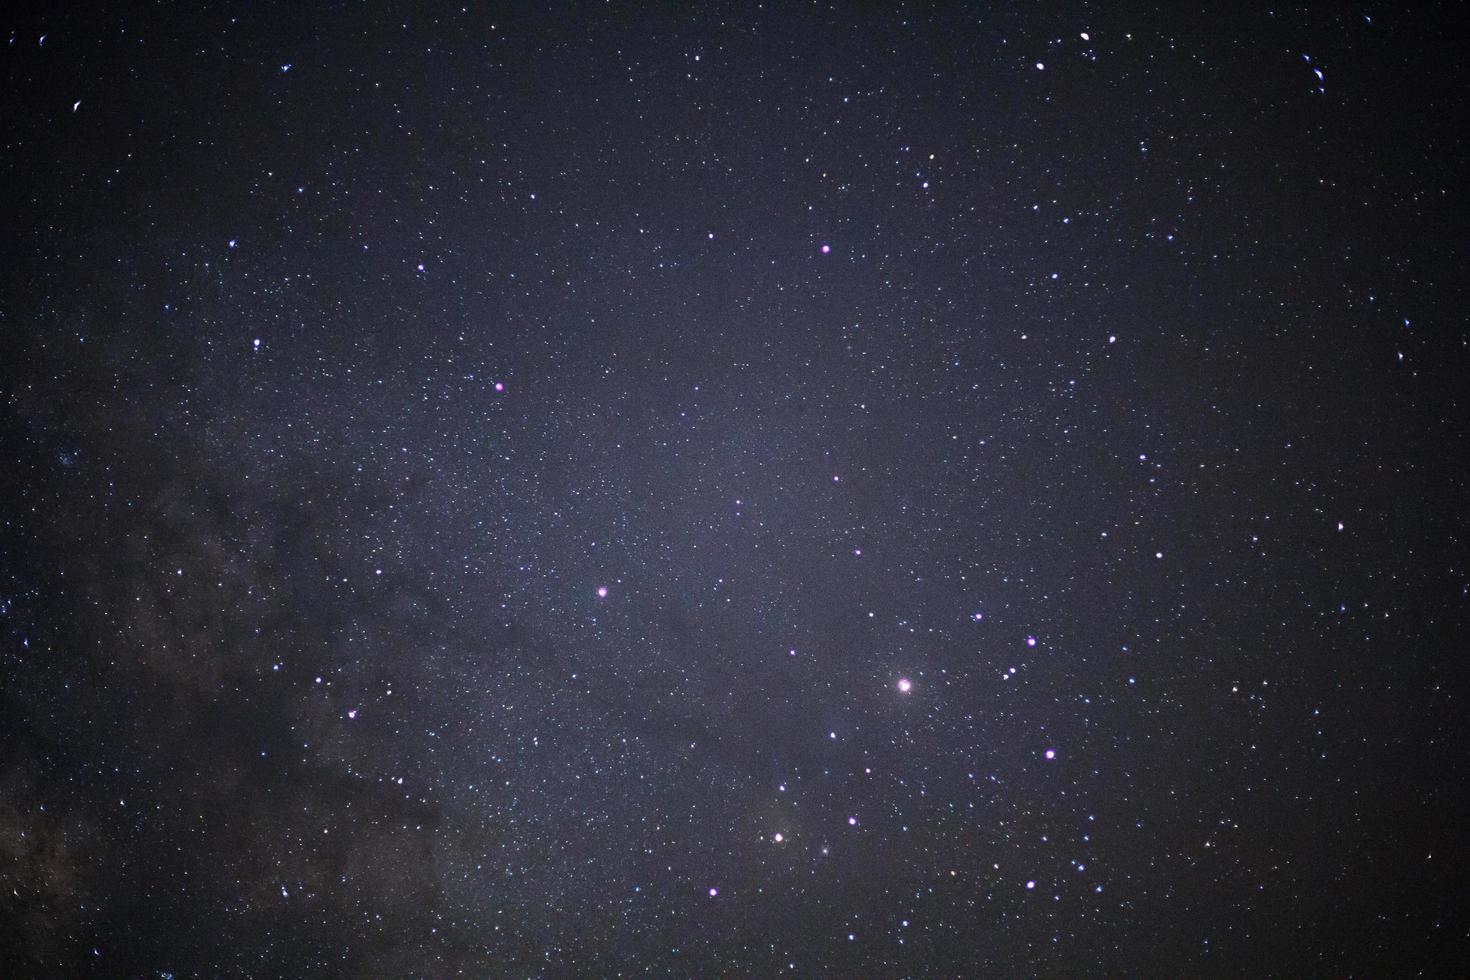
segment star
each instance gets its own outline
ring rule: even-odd
[[[596,595],[600,598],[606,598],[609,590],[607,586],[598,586],[596,590]]]
[[[897,683],[897,689],[902,693],[909,693],[912,687],[911,681],[907,678],[900,678]]]

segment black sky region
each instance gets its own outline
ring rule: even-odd
[[[1470,971],[1470,848],[1466,842],[1467,410],[1466,67],[1457,5],[611,4],[144,3],[0,11],[0,973],[7,977],[557,977],[1410,976]]]

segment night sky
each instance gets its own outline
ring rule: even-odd
[[[0,17],[0,972],[7,977],[818,977],[1462,975],[1470,966],[1470,689],[1467,685],[1470,309],[1464,47],[1450,6],[1182,6],[613,3],[483,9],[421,4],[123,4]]]

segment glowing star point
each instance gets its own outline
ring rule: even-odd
[[[596,590],[596,595],[600,598],[606,598],[609,590],[606,586],[598,586]]]
[[[773,835],[773,841],[778,844],[783,843],[784,839],[784,834],[778,832]]]
[[[825,255],[831,253],[831,248],[829,244],[823,244],[820,249],[821,253]]]
[[[1048,760],[1054,760],[1056,756],[1056,750],[1049,748],[1045,750],[1044,756]]]
[[[897,683],[897,688],[900,693],[909,693],[912,688],[912,682],[907,678],[900,678]]]

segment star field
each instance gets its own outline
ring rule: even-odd
[[[1456,975],[1470,957],[1465,676],[1467,368],[1463,54],[1441,6],[1189,10],[1139,5],[620,4],[473,6],[368,4],[85,9],[2,18],[0,180],[6,258],[0,304],[0,974],[19,977],[819,977]]]

